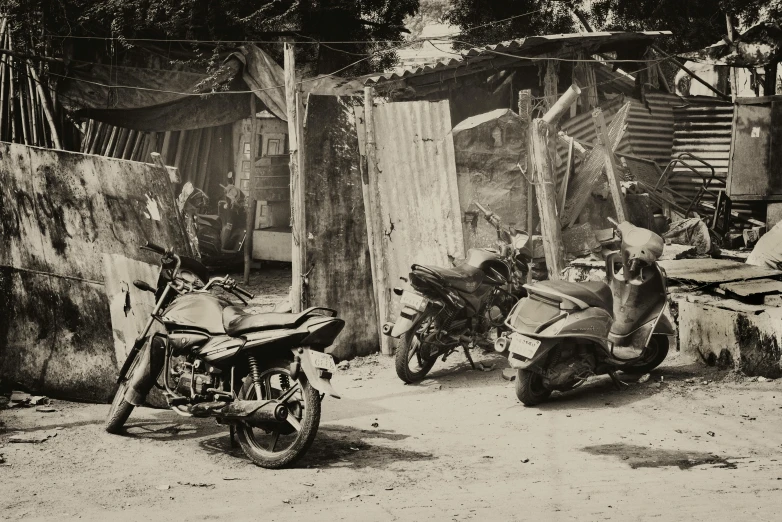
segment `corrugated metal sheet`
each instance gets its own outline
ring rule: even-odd
[[[508,54],[516,56],[539,56],[543,54],[562,54],[584,49],[594,52],[602,52],[610,50],[630,42],[649,41],[672,34],[670,31],[644,31],[642,32],[604,32],[564,34],[533,36],[470,49],[461,53],[460,58],[448,58],[431,65],[407,67],[382,74],[365,77],[365,83],[370,84],[432,74],[438,74],[449,70],[477,65]]]
[[[464,258],[464,245],[449,105],[448,101],[431,102],[419,101],[392,103],[377,106],[374,114],[381,208],[384,229],[383,246],[386,257],[389,286],[397,286],[400,276],[407,276],[411,264],[416,263],[452,267],[451,258]],[[390,314],[398,313],[398,299],[392,299]]]
[[[730,103],[716,103],[712,100],[704,100],[700,98],[688,98],[688,105],[674,109],[675,126],[674,133],[673,157],[685,152],[690,153],[710,164],[715,169],[716,175],[722,181],[726,180],[730,156],[733,107]],[[693,197],[703,183],[703,179],[685,167],[678,166],[673,169],[675,174],[670,181],[671,188],[689,198]],[[711,176],[710,168],[693,161],[689,161],[702,176]],[[718,187],[724,187],[723,183],[718,183]],[[678,198],[683,202],[684,198]]]

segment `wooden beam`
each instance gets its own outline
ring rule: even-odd
[[[306,229],[304,204],[305,198],[305,181],[300,169],[301,127],[300,122],[303,117],[300,110],[300,87],[296,84],[294,47],[289,39],[284,45],[284,69],[286,104],[289,134],[290,174],[291,182],[291,204],[292,252],[292,275],[291,306],[293,312],[300,312],[306,305],[306,288],[304,278],[304,265],[306,261]]]
[[[561,188],[559,193],[560,199],[558,210],[560,216],[564,210],[568,185],[571,172],[573,168],[574,160],[574,146],[575,142],[574,138],[569,138],[568,153],[566,168]]]
[[[604,158],[604,168],[608,181],[609,188],[617,216],[617,221],[621,223],[627,220],[627,213],[623,193],[622,195],[620,180],[618,177],[619,169],[616,163],[606,125],[604,114],[600,108],[595,108],[592,114],[593,122],[596,130],[598,146],[602,149],[602,153]]]
[[[530,183],[526,173],[530,172],[530,152],[528,149],[524,165],[518,164],[522,174],[525,178],[526,183],[522,181],[526,189],[526,231],[531,237],[534,233],[534,216],[535,194],[534,184]],[[524,89],[519,92],[519,115],[522,120],[522,124],[527,128],[527,140],[529,143],[529,137],[531,121],[532,99],[531,89]],[[532,272],[530,269],[527,274],[527,283],[532,283]]]
[[[603,152],[596,147],[588,152],[579,170],[574,173],[569,182],[571,198],[566,201],[565,209],[561,218],[563,223],[567,226],[573,225],[589,199],[592,187],[602,174],[604,158]],[[624,134],[630,107],[629,101],[616,113],[608,127],[609,142],[612,152],[616,150]]]
[[[536,198],[538,205],[543,243],[549,279],[554,280],[560,280],[565,267],[564,256],[564,247],[560,220],[557,209],[557,194],[555,166],[555,161],[551,154],[552,144],[556,139],[557,133],[554,126],[558,120],[567,110],[569,106],[577,100],[579,91],[577,87],[567,91],[551,108],[542,118],[533,120],[530,127],[529,148],[532,181],[535,185]]]
[[[720,97],[726,100],[731,100],[731,97],[723,93],[704,80],[674,57],[670,55],[655,45],[651,45],[650,47],[667,58],[681,69],[686,72],[694,79],[709,89]]]
[[[245,285],[249,285],[252,262],[252,255],[255,225],[257,202],[253,196],[254,190],[254,178],[255,160],[257,152],[257,139],[255,139],[257,132],[256,103],[256,97],[253,93],[251,96],[251,136],[250,145],[251,151],[250,155],[251,159],[250,177],[248,185],[250,189],[246,195],[246,221],[245,226],[246,234],[244,246],[244,281]]]
[[[388,268],[383,246],[383,222],[379,183],[379,174],[374,123],[374,95],[372,87],[364,87],[364,116],[365,146],[367,162],[367,178],[368,182],[366,206],[365,210],[367,217],[370,255],[375,272],[373,285],[378,319],[379,335],[381,353],[391,356],[392,352],[389,337],[382,334],[382,325],[388,321],[388,312],[390,308],[390,297],[388,281]]]

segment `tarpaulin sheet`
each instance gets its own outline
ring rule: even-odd
[[[215,93],[205,92],[204,82],[209,75],[199,73],[113,66],[102,64],[71,64],[58,89],[58,97],[63,106],[77,118],[89,118],[106,123],[140,131],[156,131],[187,130],[227,124],[250,116],[250,90],[254,91],[264,107],[277,117],[285,121],[284,72],[262,49],[250,44],[229,55],[218,74],[217,81],[228,89]]]

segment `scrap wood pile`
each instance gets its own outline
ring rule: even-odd
[[[591,114],[596,137],[595,143],[582,143],[560,131],[556,137],[560,151],[567,150],[566,154],[559,154],[549,142],[553,162],[565,165],[553,179],[556,186],[556,211],[561,229],[561,241],[565,260],[571,263],[567,270],[576,267],[579,275],[566,277],[584,278],[583,269],[593,269],[602,265],[602,260],[608,252],[617,250],[619,246],[609,220],[628,221],[637,226],[649,229],[662,236],[666,244],[660,261],[720,257],[742,264],[750,255],[749,250],[765,232],[765,224],[732,211],[725,190],[724,181],[714,176],[702,176],[703,184],[695,194],[687,196],[674,191],[668,181],[677,174],[711,167],[708,163],[688,153],[676,155],[663,171],[653,160],[619,153],[618,148],[627,129],[627,120],[631,105],[629,101],[620,108],[607,125],[600,107]],[[548,258],[544,250],[546,232],[532,238],[534,263],[533,276],[539,278],[552,277],[551,268],[545,266]],[[540,191],[540,179],[534,188]],[[541,233],[545,218],[541,215]],[[533,171],[541,166],[530,165]],[[538,205],[541,209],[541,199],[538,194]]]

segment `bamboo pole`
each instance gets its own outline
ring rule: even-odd
[[[189,142],[189,148],[186,162],[185,162],[188,178],[196,188],[201,188],[197,183],[197,173],[198,175],[197,162],[198,152],[203,135],[203,129],[196,129],[191,135]]]
[[[144,138],[144,133],[141,131],[139,131],[136,137],[132,152],[131,153],[131,160],[138,161],[141,159],[139,152]]]
[[[112,149],[117,138],[117,133],[118,135],[119,130],[117,126],[113,126],[107,142],[104,148],[103,147],[102,155],[108,157]]]
[[[292,274],[291,305],[293,312],[300,312],[306,305],[304,277],[303,268],[306,261],[306,231],[304,201],[304,191],[305,187],[304,178],[300,170],[300,161],[299,150],[301,146],[301,140],[299,120],[299,99],[297,95],[298,87],[296,83],[294,46],[289,40],[284,43],[284,70],[286,103],[289,134],[290,171],[291,183]]]
[[[60,139],[55,121],[54,112],[52,108],[47,94],[39,79],[34,67],[28,61],[28,67],[32,74],[32,77],[35,82],[41,105],[45,116],[49,126],[51,138],[55,148],[62,150],[62,143]]]
[[[174,162],[174,166],[181,170],[182,166],[182,160],[184,152],[185,147],[185,143],[186,131],[182,129],[179,133],[178,137],[176,154]]]
[[[104,131],[104,126],[103,122],[98,122],[94,131],[93,137],[91,138],[91,142],[89,145],[88,154],[95,154],[97,150],[97,147]]]
[[[45,146],[42,142],[43,140],[39,137],[38,120],[36,113],[37,106],[36,101],[35,90],[29,65],[25,61],[25,75],[28,99],[28,110],[30,117],[30,124],[32,132],[32,136],[33,144],[37,146]]]
[[[198,185],[196,186],[207,188],[207,171],[209,163],[211,145],[215,129],[212,127],[206,129],[205,130],[205,136],[204,140],[205,142],[202,147],[199,147],[197,159],[199,164],[198,169]]]
[[[382,353],[386,355],[392,355],[391,345],[388,337],[382,333],[383,324],[387,323],[390,304],[390,295],[388,281],[388,269],[383,246],[383,223],[379,183],[379,172],[377,160],[374,120],[374,95],[371,87],[364,87],[364,117],[365,145],[367,162],[368,196],[366,212],[368,220],[368,238],[370,242],[370,255],[374,262],[375,269],[374,290],[377,309],[380,347]]]
[[[5,116],[6,96],[6,87],[7,69],[6,56],[2,55],[0,58],[0,140],[5,139],[5,129],[7,120]],[[5,47],[6,38],[7,20],[3,17],[2,27],[0,30],[0,47]]]
[[[168,157],[169,155],[171,142],[172,132],[170,131],[165,131],[164,137],[161,151],[160,152],[163,162],[169,162],[170,158]]]
[[[245,285],[250,285],[250,277],[255,226],[255,222],[257,202],[254,196],[254,174],[255,160],[257,153],[257,128],[256,105],[256,95],[251,93],[251,138],[250,142],[251,152],[250,156],[251,160],[251,164],[249,186],[249,192],[246,196],[246,212],[244,254],[244,281]]]
[[[8,69],[9,97],[9,116],[11,131],[11,141],[16,143],[17,139],[16,118],[16,113],[14,100],[15,98],[14,85],[13,58],[9,56],[7,61]],[[10,49],[11,46],[11,39],[9,34],[7,44]]]
[[[119,131],[117,140],[113,150],[111,156],[117,158],[122,158],[127,140],[129,135],[130,130],[122,127]]]
[[[130,130],[121,156],[124,159],[131,159],[132,152],[135,144],[138,131],[134,130]]]

